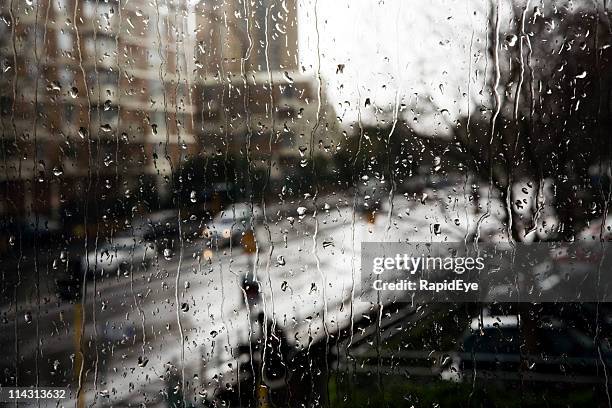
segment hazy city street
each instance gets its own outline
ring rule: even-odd
[[[393,213],[389,219],[388,203],[384,204],[371,224],[366,214],[356,213],[353,220],[352,197],[332,195],[317,199],[317,216],[313,207],[298,211],[298,206],[269,207],[270,221],[256,227],[257,252],[247,253],[241,245],[208,249],[203,238],[183,246],[183,251],[167,257],[160,255],[145,269],[136,259],[132,264],[133,269],[125,273],[106,271],[104,276],[88,279],[85,302],[61,300],[55,293],[41,290],[40,298],[47,301],[38,308],[36,298],[3,307],[3,332],[17,334],[2,337],[2,348],[18,350],[21,381],[36,381],[34,366],[51,375],[37,380],[65,386],[72,380],[66,376],[80,351],[80,337],[84,339],[86,358],[92,360],[82,378],[88,404],[98,398],[101,403],[140,402],[144,395],[155,395],[164,391],[164,383],[160,378],[170,364],[182,374],[183,369],[189,390],[198,390],[208,397],[219,387],[235,386],[239,378],[236,368],[246,356],[238,356],[238,346],[249,343],[249,338],[258,336],[257,314],[262,312],[279,326],[293,345],[304,348],[350,327],[351,321],[371,312],[372,305],[361,300],[358,291],[361,241],[398,240],[409,227],[414,241],[464,240],[466,233],[473,234],[478,216],[459,192],[435,195],[429,190],[411,198],[400,195],[393,197]],[[259,285],[262,296],[247,308],[243,282],[248,277]],[[53,275],[53,258],[39,264],[38,268]],[[491,229],[496,228],[494,214],[481,227]],[[5,354],[2,365],[9,366],[14,362]],[[17,291],[28,294],[28,286],[21,284]],[[21,268],[32,268],[31,262],[24,261]],[[51,277],[42,272],[41,283]],[[53,288],[51,281],[39,286]]]
[[[0,406],[185,408],[210,407],[443,408],[612,407],[612,103],[612,34],[607,3],[491,0],[422,2],[349,0],[0,0],[0,348]]]

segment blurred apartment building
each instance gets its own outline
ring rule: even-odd
[[[310,154],[312,135],[325,145],[323,134],[336,127],[335,113],[318,94],[319,84],[314,75],[304,75],[298,66],[297,1],[201,1],[195,4],[181,0],[37,0],[0,2],[0,153],[0,215],[36,214],[71,220],[83,219],[85,210],[99,217],[130,211],[134,204],[145,205],[170,197],[173,174],[189,158],[228,152],[245,155],[248,148],[253,159],[267,155],[274,158],[273,177],[281,172],[282,162],[292,163]]]
[[[184,5],[172,2],[67,0],[34,0],[30,1],[2,1],[0,8],[0,54],[2,69],[0,76],[1,102],[2,155],[0,167],[0,213],[23,215],[32,212],[53,217],[84,217],[84,200],[91,200],[90,211],[98,216],[113,213],[136,197],[150,201],[169,181],[171,164],[176,165],[180,155],[196,149],[189,118],[193,109],[188,103],[184,53],[182,41]]]
[[[305,166],[312,153],[320,154],[333,143],[328,140],[339,133],[339,126],[334,109],[327,102],[324,86],[312,71],[305,73],[306,69],[299,65],[298,44],[298,0],[260,0],[254,1],[232,0],[201,1],[195,6],[194,91],[194,131],[204,137],[202,143],[210,154],[222,154],[228,151],[248,155],[257,167],[271,166],[270,176],[275,180],[288,175],[299,165]]]

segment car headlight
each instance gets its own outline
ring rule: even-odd
[[[223,232],[222,236],[227,239],[230,238],[231,234],[231,230],[229,229],[224,229]]]
[[[213,256],[213,252],[209,249],[205,249],[203,252],[203,257],[206,261],[210,261],[211,260]]]

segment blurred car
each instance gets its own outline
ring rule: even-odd
[[[164,210],[146,214],[145,214],[133,220],[131,227],[124,231],[124,234],[136,236],[148,241],[153,241],[156,239],[161,237],[178,236],[178,212],[175,210]]]
[[[41,247],[47,246],[62,235],[62,226],[60,222],[41,215],[36,216],[32,215],[24,218],[2,217],[0,220],[0,229],[4,232],[0,240],[0,250],[5,250],[14,247],[21,246],[24,250],[27,248],[33,248],[35,244]]]
[[[179,234],[178,211],[174,210],[164,210],[143,215],[132,222],[132,227],[124,232],[127,236],[130,234],[144,241],[154,243],[157,253],[162,254],[168,258],[174,252],[175,248],[178,244],[179,238]]]
[[[212,247],[223,247],[227,246],[231,243],[238,244],[245,233],[249,232],[262,219],[262,211],[258,206],[247,203],[237,203],[229,206],[214,216],[210,223],[205,226],[202,232],[202,236],[208,240],[208,244]]]
[[[124,231],[124,235],[138,237],[144,241],[155,243],[158,253],[163,254],[166,258],[170,257],[177,251],[181,238],[186,242],[201,238],[201,231],[206,219],[210,219],[209,213],[205,212],[198,215],[186,211],[180,213],[180,224],[179,221],[179,212],[173,209],[154,212],[142,215],[134,219],[128,229]]]
[[[474,318],[460,341],[459,350],[451,353],[441,372],[442,379],[458,382],[471,381],[475,375],[481,379],[511,381],[516,380],[526,381],[575,382],[601,382],[602,378],[597,376],[598,372],[603,372],[602,365],[606,366],[607,371],[612,364],[612,353],[608,344],[603,341],[595,343],[592,337],[553,318],[543,318],[536,322],[536,327],[527,335],[524,330],[519,330],[519,317],[515,315],[508,316],[485,316],[481,319]],[[527,353],[527,343],[532,343],[531,353]]]
[[[600,237],[605,241],[612,241],[612,215],[608,215],[605,220],[603,218],[599,218],[591,221],[587,227],[577,233],[576,238],[581,241],[599,241]]]
[[[119,236],[106,243],[99,244],[97,248],[89,252],[81,258],[81,269],[88,272],[88,276],[94,273],[110,273],[117,272],[128,273],[133,268],[138,268],[140,264],[146,266],[152,262],[157,254],[156,244],[152,242],[142,240],[138,237]]]

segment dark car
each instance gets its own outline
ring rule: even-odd
[[[21,247],[23,249],[32,248],[35,244],[40,247],[44,247],[50,244],[62,234],[62,226],[60,222],[41,215],[20,218],[6,217],[0,219],[0,228],[3,232],[0,242],[0,252],[13,248]]]
[[[511,381],[554,382],[569,382],[596,383],[601,382],[603,377],[596,374],[609,370],[612,365],[612,353],[609,345],[603,340],[594,341],[593,337],[588,336],[581,331],[554,318],[540,319],[532,330],[520,330],[518,315],[509,316],[487,316],[473,319],[470,327],[461,339],[458,351],[452,353],[441,375],[443,379],[454,381],[470,381],[475,374],[481,379]]]

